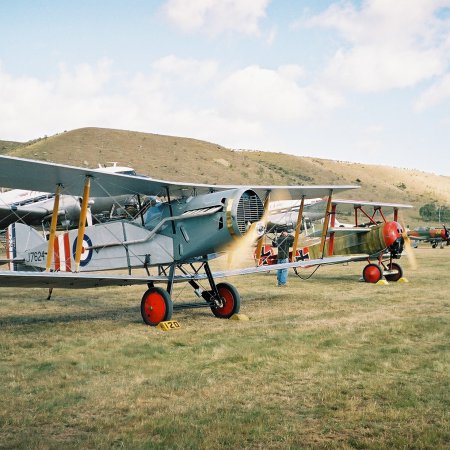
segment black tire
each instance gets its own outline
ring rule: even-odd
[[[379,266],[376,264],[371,263],[371,264],[366,265],[363,270],[363,274],[362,275],[365,282],[372,283],[377,283],[382,277],[382,272]]]
[[[228,319],[233,315],[238,313],[240,309],[240,296],[236,288],[232,285],[225,282],[217,284],[217,289],[224,300],[224,304],[222,308],[217,308],[211,305],[211,309],[214,315],[219,318]]]
[[[388,270],[396,270],[397,272],[398,273],[385,275],[385,279],[390,282],[395,282],[399,280],[403,275],[403,271],[400,265],[396,263],[393,262],[388,265]]]
[[[171,318],[173,313],[173,303],[168,292],[161,288],[157,287],[151,287],[144,294],[141,301],[141,313],[144,323],[151,326],[157,326],[160,322],[172,319]]]

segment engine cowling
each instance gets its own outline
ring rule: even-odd
[[[250,225],[258,222],[262,219],[264,212],[264,205],[258,195],[250,189],[231,189],[226,191],[214,192],[209,194],[192,197],[173,205],[173,216],[186,216],[186,219],[177,220],[174,246],[175,254],[181,259],[214,253],[222,250],[226,244],[245,235],[249,229]],[[201,215],[203,211],[204,212],[216,210],[213,214]],[[163,233],[173,236],[169,227]]]
[[[383,229],[383,236],[386,246],[389,250],[394,258],[399,257],[403,251],[404,246],[403,229],[401,225],[398,222],[392,221],[384,224]]]

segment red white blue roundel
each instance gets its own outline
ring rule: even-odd
[[[84,233],[80,262],[80,266],[83,267],[87,265],[90,261],[92,257],[93,252],[91,239],[85,234]],[[78,237],[76,237],[73,243],[73,250],[72,248],[74,260],[76,255],[76,250]]]

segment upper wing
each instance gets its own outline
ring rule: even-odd
[[[53,272],[22,272],[0,271],[0,286],[3,287],[37,288],[41,287],[48,288],[70,288],[75,289],[114,286],[141,285],[151,282],[168,282],[168,276],[140,276],[124,275],[77,273]],[[353,256],[336,256],[320,259],[300,261],[290,263],[278,264],[225,271],[213,272],[213,278],[221,278],[284,269],[301,267],[306,268],[320,265],[339,264],[363,259],[367,259],[368,255],[355,255]],[[206,274],[201,273],[190,275],[176,275],[173,281],[177,283],[192,280],[201,280],[207,278]]]
[[[90,195],[99,197],[128,194],[161,195],[169,194],[173,197],[183,197],[223,190],[247,187],[240,185],[211,185],[174,182],[154,179],[143,176],[104,173],[93,170],[58,164],[4,156],[0,156],[0,186],[4,187],[55,192],[57,185],[62,185],[66,194],[80,196],[87,176],[91,179],[91,186]],[[323,185],[321,186],[247,186],[263,197],[266,192],[277,191],[287,198],[298,199],[302,197],[313,198],[329,195],[331,189],[334,193],[349,189],[359,188],[358,186],[348,185],[341,186]]]

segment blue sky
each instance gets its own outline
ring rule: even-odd
[[[264,150],[339,160],[397,166],[450,175],[450,0],[339,0],[162,0],[96,1],[16,0],[0,2],[0,139],[23,141],[85,126],[114,128],[203,139],[234,149]]]

